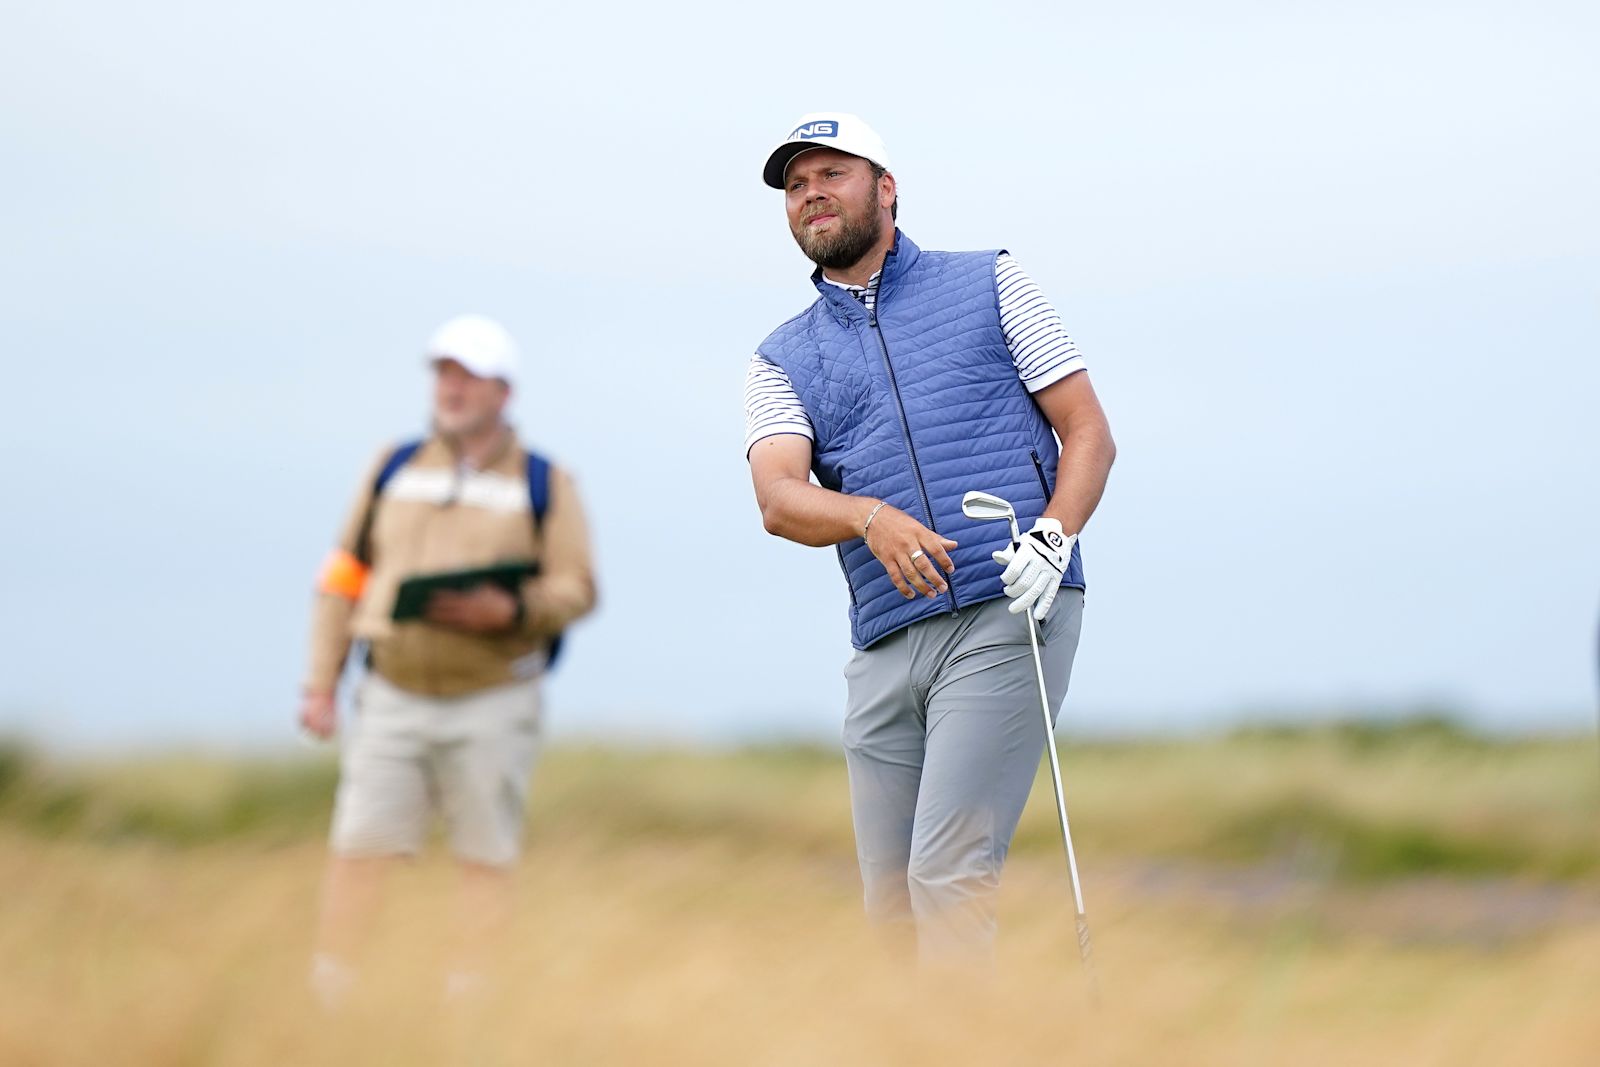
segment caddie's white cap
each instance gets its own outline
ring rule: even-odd
[[[782,189],[787,166],[796,156],[816,148],[827,147],[866,159],[888,170],[891,166],[884,144],[875,131],[856,115],[840,112],[814,112],[803,116],[783,141],[769,155],[763,171],[763,181],[770,187]]]
[[[452,318],[437,329],[429,341],[425,357],[430,365],[442,359],[454,360],[476,377],[501,379],[511,384],[516,376],[519,353],[515,341],[500,324],[484,316],[468,314]]]

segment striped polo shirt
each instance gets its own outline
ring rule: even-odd
[[[1061,323],[1059,316],[1037,286],[1007,252],[997,255],[995,270],[1003,335],[1021,380],[1031,394],[1086,368],[1083,357]],[[785,371],[757,353],[750,363],[745,387],[746,453],[762,438],[779,434],[798,434],[815,441],[815,434],[801,402]],[[875,303],[880,274],[874,274],[866,287],[849,285],[823,277],[823,281],[851,292],[871,314]]]

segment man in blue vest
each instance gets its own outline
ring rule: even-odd
[[[1076,539],[1101,497],[1116,450],[1080,355],[1048,301],[1006,252],[923,252],[897,228],[898,190],[882,140],[855,115],[826,111],[805,116],[766,159],[764,182],[785,192],[788,227],[815,265],[816,302],[769,334],[751,362],[746,385],[747,453],[766,530],[810,546],[835,546],[849,587],[852,641],[844,735],[858,853],[868,915],[881,922],[913,921],[924,960],[983,960],[993,948],[994,890],[1045,743],[1024,610],[1037,618],[1050,706],[1065,696],[1081,624],[1084,583]],[[1014,544],[1005,524],[971,522],[961,512],[962,494],[976,488],[1011,500],[1026,533]]]

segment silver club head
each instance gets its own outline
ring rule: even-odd
[[[980,491],[968,491],[962,499],[962,508],[965,516],[976,521],[991,521],[1004,519],[1010,522],[1013,540],[1020,540],[1014,508],[1009,502],[993,494]]]

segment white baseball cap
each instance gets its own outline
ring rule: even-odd
[[[519,357],[518,347],[509,333],[498,323],[484,316],[468,314],[452,318],[437,329],[428,342],[426,358],[430,365],[444,359],[454,360],[476,377],[497,378],[511,384],[516,376]]]
[[[813,149],[827,147],[866,159],[888,170],[891,166],[884,144],[875,131],[856,115],[840,112],[814,112],[803,116],[783,141],[769,155],[763,171],[763,181],[770,187],[782,190],[787,167],[796,156]]]

